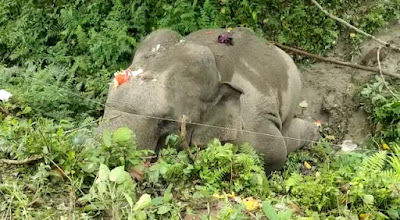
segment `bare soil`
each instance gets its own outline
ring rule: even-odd
[[[370,125],[367,116],[362,107],[354,98],[361,86],[377,74],[360,70],[321,62],[317,62],[309,65],[298,65],[302,75],[303,89],[301,98],[307,102],[308,107],[299,109],[297,113],[297,117],[304,118],[313,121],[320,121],[324,124],[329,127],[328,134],[334,137],[337,144],[344,140],[351,140],[355,143],[360,145],[370,134]],[[394,73],[400,73],[400,53],[390,50],[388,55],[381,63],[381,68]],[[395,25],[385,30],[383,30],[376,36],[385,41],[392,40],[395,45],[400,45],[400,25]],[[361,55],[354,57],[353,62],[360,63],[365,56],[372,49],[380,45],[376,41],[371,40],[364,42],[361,46]],[[341,44],[329,55],[342,61],[348,53],[348,48],[345,44]],[[378,63],[373,66],[378,68]]]

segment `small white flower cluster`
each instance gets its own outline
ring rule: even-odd
[[[1,89],[0,92],[0,100],[3,101],[7,102],[12,96],[12,94],[7,91],[3,89]]]
[[[158,43],[155,48],[152,48],[152,52],[155,53],[153,52],[158,52],[161,47],[160,43],[159,45]]]
[[[133,76],[136,77],[140,75],[142,72],[143,74],[143,69],[141,68],[137,69],[139,70],[132,71],[128,69],[123,71],[117,72],[114,73],[114,76],[121,75],[127,75],[129,77]]]

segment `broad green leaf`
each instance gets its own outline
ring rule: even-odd
[[[94,211],[98,210],[98,207],[93,204],[88,204],[90,205],[85,205],[87,206],[83,207],[83,211],[85,212]]]
[[[387,211],[387,212],[390,218],[393,219],[400,219],[400,209],[398,210],[397,210],[393,208],[388,210]]]
[[[110,148],[112,144],[112,139],[111,135],[109,131],[104,131],[102,137],[104,145],[108,148]]]
[[[157,214],[162,215],[168,213],[171,209],[172,208],[168,205],[162,205],[162,206],[158,208]]]
[[[374,203],[374,197],[371,195],[365,195],[364,197],[364,201],[366,204],[370,204],[369,205]]]
[[[268,203],[264,201],[262,204],[262,207],[263,211],[267,218],[272,219],[278,219],[278,217],[277,213],[273,207]]]
[[[132,139],[132,132],[129,128],[125,127],[123,127],[118,129],[114,132],[112,140],[113,139],[114,143],[115,142],[119,145],[125,145],[131,141]]]
[[[139,211],[135,213],[136,220],[146,220],[147,218],[147,216],[145,212],[143,211]]]
[[[252,179],[251,184],[257,186],[257,185],[260,186],[263,184],[263,179],[261,175],[257,173],[252,175]]]
[[[49,151],[47,146],[43,146],[43,150],[42,150],[44,154],[48,154],[49,152]]]
[[[138,211],[148,207],[151,205],[151,196],[148,194],[143,194],[140,198],[135,205],[133,209],[133,211]]]
[[[123,194],[126,200],[129,204],[132,208],[134,204],[133,205],[133,201],[130,195],[124,192]]]
[[[171,192],[173,184],[172,183],[170,184],[169,185],[164,193],[164,203],[168,203],[173,197],[172,193]]]
[[[164,198],[162,197],[157,197],[153,199],[152,200],[152,205],[157,206],[159,206],[163,204],[163,202]]]
[[[89,173],[93,173],[96,169],[96,163],[92,162],[85,162],[81,164],[80,167],[83,171]]]
[[[22,114],[26,114],[31,112],[32,110],[32,108],[30,107],[25,107],[23,111],[22,110]]]
[[[104,182],[101,182],[97,183],[97,189],[99,194],[104,195],[107,191],[107,184]]]
[[[278,214],[278,216],[279,220],[290,220],[293,214],[293,212],[289,210],[287,211],[283,211]]]
[[[175,134],[171,134],[169,135],[168,135],[165,141],[165,145],[168,146],[169,146],[173,147],[177,145],[179,141],[179,136]]]
[[[98,175],[98,180],[102,181],[106,181],[108,179],[110,172],[109,168],[104,164],[100,164]]]
[[[112,170],[111,171],[109,175],[109,180],[113,182],[115,182],[119,184],[125,181],[126,177],[126,171],[124,170],[124,166],[121,166],[117,167]]]

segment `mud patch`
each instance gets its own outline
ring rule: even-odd
[[[303,85],[302,96],[302,101],[304,100],[308,103],[308,107],[298,110],[296,116],[302,118],[313,121],[319,120],[328,127],[327,133],[335,137],[335,142],[340,143],[345,139],[351,140],[355,143],[360,144],[370,135],[371,127],[368,120],[367,115],[359,104],[354,98],[361,86],[377,74],[374,73],[326,63],[318,62],[308,65],[299,65]],[[400,73],[400,54],[391,50],[385,60],[381,62],[382,69],[395,73]],[[391,41],[400,46],[400,26],[397,25],[385,31],[378,37],[386,41]],[[362,51],[360,56],[354,59],[357,63],[361,61],[368,52],[379,45],[374,41],[367,41],[361,47]],[[342,47],[331,53],[339,60],[343,60],[346,55],[345,48]],[[374,67],[379,67],[376,63]]]

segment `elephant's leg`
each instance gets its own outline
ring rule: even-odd
[[[290,153],[305,146],[318,139],[318,131],[316,125],[308,121],[306,121],[302,119],[294,118],[288,125],[284,130],[283,135],[288,138],[285,138],[287,148],[287,152]]]
[[[286,144],[281,132],[272,121],[267,120],[260,123],[257,123],[255,127],[258,133],[265,133],[266,135],[261,134],[243,133],[242,137],[255,149],[257,153],[264,157],[265,171],[267,175],[272,171],[278,170],[282,168],[285,162],[287,154]]]

